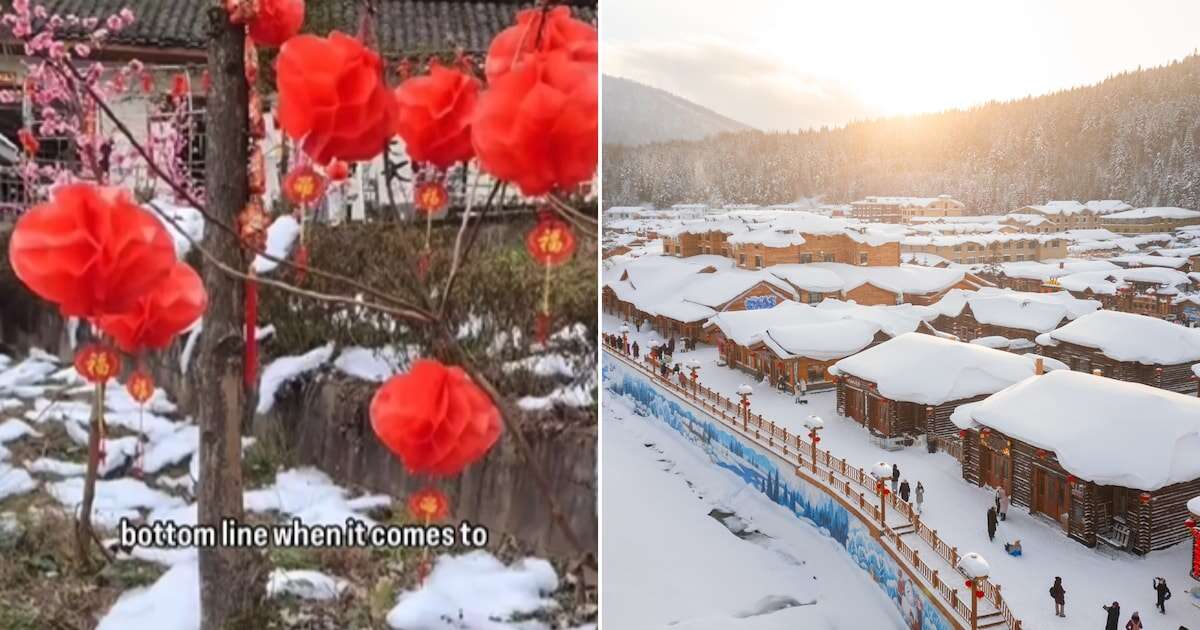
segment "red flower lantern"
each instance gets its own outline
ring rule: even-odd
[[[177,262],[169,275],[131,308],[121,313],[101,316],[95,320],[99,328],[112,337],[124,352],[135,353],[143,349],[161,349],[167,347],[176,335],[198,320],[206,309],[208,297],[199,275],[186,263]]]
[[[500,413],[489,397],[459,368],[445,366],[436,360],[417,360],[408,373],[394,376],[376,392],[370,407],[372,427],[380,441],[401,459],[409,472],[436,475],[455,475],[480,458],[494,445],[501,432]]]
[[[405,142],[407,152],[414,162],[429,163],[443,172],[455,163],[470,160],[475,154],[471,139],[471,122],[479,95],[479,82],[459,70],[444,67],[435,61],[431,65],[429,75],[416,77],[405,80],[395,92],[397,107],[396,132]]]
[[[326,167],[326,174],[333,182],[341,182],[346,180],[349,176],[349,167],[346,162],[339,160],[335,160]]]
[[[434,214],[445,208],[449,201],[449,194],[443,182],[439,180],[420,182],[414,186],[414,207],[423,214],[428,215]]]
[[[50,202],[35,207],[20,218],[10,239],[9,257],[16,276],[36,294],[58,304],[65,316],[92,317],[125,310],[166,277],[176,262],[175,249],[171,237],[157,218],[134,203],[127,193],[119,189],[82,184],[57,187]]]
[[[23,128],[18,131],[18,140],[28,156],[35,156],[40,147],[40,142],[29,128]]]
[[[595,173],[598,151],[598,75],[594,66],[572,62],[565,53],[536,53],[511,72],[497,78],[481,96],[476,107],[477,114],[472,126],[472,140],[482,169],[498,179],[514,183],[525,196],[539,196],[555,190],[565,190],[591,179]]]
[[[562,52],[572,61],[595,66],[598,62],[598,39],[596,29],[589,24],[571,17],[570,8],[560,5],[548,11],[539,8],[523,10],[517,14],[515,25],[499,33],[490,44],[485,65],[485,73],[490,83],[512,70],[519,57],[536,52]]]
[[[75,355],[74,364],[77,372],[87,381],[96,384],[104,383],[119,374],[121,363],[119,355],[111,348],[98,344],[90,344],[80,349]]]
[[[327,38],[305,35],[294,37],[282,46],[277,63],[277,82],[279,95],[278,116],[280,127],[290,137],[300,142],[304,151],[317,163],[326,164],[332,160],[367,161],[379,155],[385,148],[394,132],[396,105],[395,97],[382,81],[382,65],[378,55],[367,48],[357,39],[335,31]]]
[[[282,45],[288,40],[298,34],[304,22],[305,12],[304,0],[258,0],[257,12],[247,23],[247,32],[257,45],[274,48]]]
[[[293,205],[304,206],[309,205],[318,201],[324,193],[326,188],[326,180],[314,170],[311,166],[306,164],[292,169],[285,178],[284,185],[284,195]]]
[[[151,399],[155,390],[155,385],[152,377],[144,371],[138,370],[133,373],[128,379],[126,383],[126,391],[133,400],[143,405]]]
[[[576,249],[576,240],[570,225],[549,213],[545,213],[540,221],[526,236],[526,248],[535,261],[541,265],[549,267],[561,265],[570,259]]]
[[[408,500],[408,508],[410,513],[414,518],[427,524],[431,522],[443,519],[449,514],[449,501],[445,494],[435,488],[426,488],[411,495]]]

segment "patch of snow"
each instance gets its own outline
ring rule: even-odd
[[[86,466],[80,463],[72,462],[45,457],[40,457],[26,465],[27,470],[34,473],[56,475],[62,477],[84,476],[86,472]]]
[[[267,586],[267,597],[275,597],[289,595],[310,600],[325,600],[336,599],[349,587],[349,583],[344,579],[327,575],[318,571],[306,570],[291,570],[275,569],[269,576]]]
[[[148,203],[152,208],[151,213],[160,220],[173,239],[177,257],[181,260],[188,254],[192,247],[191,240],[198,242],[203,239],[205,224],[204,216],[194,207],[176,205],[171,200],[164,198],[156,198]],[[161,215],[166,215],[174,221],[174,226]]]
[[[275,401],[275,395],[280,386],[292,379],[314,370],[329,361],[335,345],[331,342],[299,356],[286,356],[275,359],[263,369],[260,381],[258,406],[256,410],[259,415],[270,411]]]
[[[97,630],[128,630],[138,628],[152,628],[156,630],[197,630],[200,626],[200,598],[198,564],[193,562],[176,564],[167,571],[151,586],[132,589],[123,593],[100,621]]]
[[[4,463],[0,462],[0,500],[10,497],[27,493],[35,489],[38,484],[29,474],[26,470],[14,467]]]
[[[376,506],[378,495],[369,495],[371,500],[361,497],[353,504],[347,500],[348,491],[332,482],[324,472],[312,467],[303,467],[277,473],[274,485],[263,488],[246,491],[243,498],[245,509],[252,512],[264,512],[277,511],[300,519],[308,525],[327,524],[343,525],[347,518],[355,518],[373,525],[372,520],[359,512]]]
[[[265,253],[279,259],[286,259],[300,233],[300,223],[290,214],[283,214],[274,220],[267,230]],[[262,255],[256,257],[253,263],[253,270],[257,273],[263,274],[273,271],[278,265],[277,261],[265,259]]]
[[[1101,310],[1085,316],[1048,333],[1053,340],[1097,349],[1103,354],[1115,360],[1125,362],[1137,362],[1150,365],[1172,365],[1191,362],[1200,360],[1200,330],[1189,328],[1157,318],[1138,314],[1106,310]]]
[[[347,375],[369,381],[382,382],[399,372],[409,364],[409,357],[400,353],[394,346],[387,346],[379,348],[368,348],[356,346],[343,349],[334,362],[334,367]]]
[[[200,334],[203,328],[203,319],[197,321],[189,331],[185,344],[180,356],[180,374],[187,375],[191,357],[193,353]]]
[[[13,418],[0,423],[0,445],[15,440],[24,436],[41,437],[42,434],[34,429],[29,425],[21,420]]]
[[[594,402],[590,390],[581,386],[569,386],[556,389],[548,395],[543,397],[525,396],[518,400],[517,405],[523,410],[532,411],[549,409],[558,404],[568,407],[580,408],[590,406]]]

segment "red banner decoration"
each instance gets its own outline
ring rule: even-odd
[[[569,224],[551,215],[543,217],[539,222],[526,236],[526,247],[528,252],[538,264],[545,266],[558,266],[569,260],[575,251],[576,241],[573,231]]]
[[[285,178],[284,185],[284,196],[295,205],[310,205],[318,201],[324,194],[326,187],[326,180],[309,165],[304,165],[292,169]]]
[[[395,92],[397,107],[396,131],[406,144],[405,149],[414,162],[428,163],[443,171],[456,163],[470,160],[475,154],[471,139],[471,122],[479,95],[479,81],[458,70],[444,67],[435,61],[431,65],[429,75],[406,79]]]
[[[512,71],[496,79],[480,96],[472,129],[472,140],[482,169],[497,178],[515,184],[524,196],[538,196],[557,190],[566,190],[592,179],[596,168],[598,153],[598,76],[595,65],[572,62],[565,53],[535,53]]]
[[[408,500],[408,509],[414,519],[426,523],[437,521],[445,518],[449,513],[449,501],[445,494],[435,488],[430,487],[411,494]]]
[[[489,82],[493,82],[511,70],[520,55],[526,55],[536,51],[547,52],[562,52],[572,61],[596,65],[598,61],[598,39],[596,29],[588,23],[572,18],[569,7],[559,6],[547,11],[540,8],[522,10],[517,14],[516,25],[504,30],[495,37],[489,48],[485,65],[485,72]],[[541,23],[545,14],[545,24]]]
[[[394,132],[397,100],[382,81],[382,64],[378,55],[367,48],[357,39],[335,31],[327,38],[304,34],[288,40],[282,47],[277,61],[278,117],[281,128],[291,138],[301,143],[302,149],[317,163],[326,164],[335,159],[350,161],[368,161],[382,153]]]
[[[134,203],[128,193],[120,189],[86,184],[72,184],[55,189],[51,200],[30,210],[19,219],[10,239],[9,256],[15,274],[32,291],[43,298],[56,303],[66,316],[91,317],[122,311],[132,306],[170,273],[176,261],[175,249],[171,237],[157,218]]]
[[[104,383],[113,378],[119,373],[121,364],[119,355],[111,348],[98,344],[90,344],[80,349],[75,355],[74,364],[77,372],[86,380],[94,384]]]
[[[449,201],[449,194],[443,182],[439,180],[422,182],[415,185],[414,190],[414,205],[422,214],[429,215],[435,214],[445,208]]]
[[[1194,518],[1190,518],[1185,521],[1185,525],[1190,531],[1193,537],[1193,549],[1192,566],[1190,574],[1195,580],[1200,581],[1200,528]]]
[[[273,48],[281,46],[288,40],[299,33],[305,18],[305,0],[258,0],[258,9],[256,14],[248,20],[247,32],[257,45]]]
[[[121,313],[101,316],[95,320],[99,328],[114,339],[120,349],[131,354],[147,349],[165,349],[176,336],[200,318],[206,309],[208,297],[202,281],[197,273],[185,262],[177,262],[169,275],[131,308]]]
[[[501,432],[500,413],[488,395],[474,383],[461,368],[446,366],[435,360],[422,359],[414,362],[410,371],[393,377],[376,392],[370,407],[372,428],[382,443],[400,458],[410,473],[450,476],[458,474],[467,466],[479,459],[495,444]]]
[[[130,375],[126,383],[126,390],[132,399],[142,405],[143,405],[151,399],[155,390],[155,384],[153,379],[146,371],[139,370]]]

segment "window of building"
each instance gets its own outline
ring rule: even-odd
[[[835,258],[833,253],[824,253],[823,258],[825,263],[826,262],[834,262]]]
[[[859,265],[867,265],[869,258],[868,253],[864,252],[859,252]]]
[[[677,244],[676,244],[675,249],[675,254],[681,256],[682,254],[682,250],[681,245]]]
[[[799,258],[801,263],[807,264],[812,262],[812,253],[801,253]]]
[[[960,244],[956,244],[955,246],[954,244],[953,250],[957,252],[960,251],[962,251],[962,245]]]
[[[739,265],[744,266],[746,262],[746,257],[745,253],[741,253],[740,255],[739,253]]]
[[[763,257],[760,255],[756,255],[755,258],[755,262],[756,268],[762,268],[763,266]]]
[[[1025,242],[1023,241],[1017,241],[1016,244],[1016,248],[1019,249],[1024,249],[1025,247]]]

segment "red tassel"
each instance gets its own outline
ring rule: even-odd
[[[244,368],[244,384],[247,389],[253,389],[257,382],[257,365],[258,359],[257,336],[258,286],[256,281],[247,281],[245,285],[245,343]]]
[[[535,339],[538,344],[544,345],[548,339],[552,322],[552,317],[550,312],[538,312],[535,318],[534,333]]]
[[[416,269],[419,280],[424,281],[429,271],[431,260],[430,254],[427,249],[419,255],[417,262],[417,269]]]

